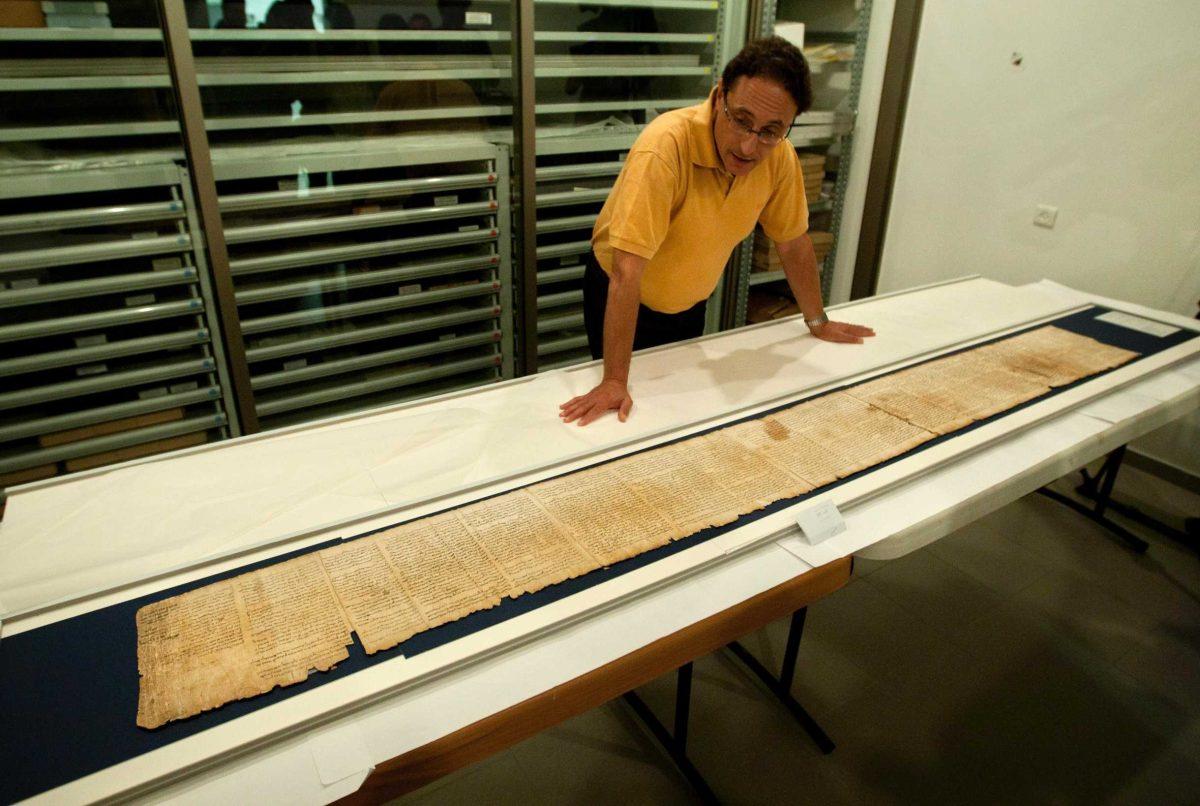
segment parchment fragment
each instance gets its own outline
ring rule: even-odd
[[[992,357],[971,351],[949,356],[896,372],[846,390],[846,394],[937,434],[951,433],[975,421],[1008,409],[1050,391],[1042,376],[1017,371]]]
[[[417,608],[431,627],[454,621],[476,611],[490,608],[500,603],[501,598],[512,586],[486,554],[480,550],[464,525],[452,514],[422,519],[381,533],[376,540],[393,572],[400,580]]]
[[[262,692],[262,684],[253,669],[253,652],[243,626],[243,613],[236,600],[233,581],[223,581],[145,606],[136,614],[138,666],[141,675],[137,723],[140,727],[152,728],[214,708],[232,700],[246,698]]]
[[[777,413],[776,418],[779,424],[790,433],[794,432],[803,436],[826,456],[839,479],[892,458],[932,438],[932,433],[842,392],[834,392]]]
[[[692,439],[628,457],[613,463],[613,472],[618,475],[646,502],[676,525],[681,535],[689,535],[708,527],[728,523],[737,517],[740,503],[720,481],[718,477],[705,469],[697,450],[699,443]]]
[[[973,422],[1010,409],[1060,386],[1120,365],[1136,357],[1136,353],[1102,344],[1095,340],[1057,327],[1047,326],[1006,339],[900,371],[848,389],[846,393],[915,424],[939,434],[951,433]]]
[[[602,565],[608,565],[658,547],[682,536],[683,532],[666,516],[638,494],[620,476],[625,459],[612,464],[598,467],[532,485],[528,490],[538,504],[560,523],[569,525],[578,543]]]
[[[973,420],[983,419],[1007,410],[1047,393],[1049,389],[1045,379],[1035,374],[1016,371],[987,355],[969,352],[959,354],[947,360],[955,362],[955,367],[950,370],[961,380],[957,386],[950,387],[960,408]]]
[[[778,500],[797,496],[812,489],[811,485],[772,459],[750,449],[742,443],[726,434],[723,429],[706,434],[694,442],[693,457],[703,471],[716,477],[735,499],[742,502],[738,509],[738,515],[746,514]]]
[[[513,584],[507,595],[515,597],[582,574],[597,567],[600,563],[578,546],[570,532],[551,518],[526,490],[519,490],[459,508],[454,511],[476,539],[480,547]]]
[[[326,671],[349,656],[345,647],[351,643],[350,630],[317,555],[310,554],[145,606],[137,612],[139,672],[142,676],[139,694],[138,725],[151,728],[225,704],[305,680],[311,670]]]
[[[841,461],[839,457],[829,453],[821,444],[810,438],[807,434],[781,422],[779,415],[782,411],[762,418],[751,420],[725,428],[720,432],[727,437],[758,453],[803,481],[810,490],[835,481]]]
[[[1036,377],[1050,387],[1062,386],[1096,373],[1122,365],[1138,355],[1133,352],[1104,344],[1094,339],[1053,326],[1045,326],[1014,337],[989,344],[971,352],[1006,370]]]
[[[476,586],[489,597],[500,598],[507,596],[514,586],[514,582],[481,546],[473,534],[454,511],[421,519],[422,529],[420,534],[434,546],[453,555],[465,568]]]
[[[433,626],[418,609],[391,569],[377,538],[362,538],[320,551],[319,555],[337,595],[354,631],[368,654],[393,647],[418,632]]]
[[[936,434],[946,434],[964,427],[974,421],[969,411],[974,408],[974,404],[962,405],[962,391],[954,388],[963,382],[935,361],[927,365],[900,371],[844,390],[846,394]]]

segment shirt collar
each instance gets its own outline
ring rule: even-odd
[[[717,90],[715,86],[710,92],[708,99],[696,107],[690,123],[689,135],[691,150],[691,159],[694,164],[710,168],[724,170],[716,150],[713,132],[713,126],[714,104]]]

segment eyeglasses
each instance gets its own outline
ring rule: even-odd
[[[735,131],[742,135],[754,135],[760,143],[766,146],[774,146],[786,137],[792,127],[790,124],[783,133],[771,126],[756,130],[750,125],[751,121],[739,116],[735,117],[729,111],[727,101],[727,92],[723,96],[723,111]]]

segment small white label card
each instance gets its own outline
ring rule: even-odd
[[[796,514],[796,521],[809,545],[814,546],[846,530],[846,524],[835,502],[830,498],[826,498],[822,502],[805,508]]]
[[[1094,318],[1101,321],[1159,337],[1165,337],[1179,332],[1180,328],[1172,326],[1119,311],[1110,311]]]

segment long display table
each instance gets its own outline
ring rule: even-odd
[[[1068,290],[1044,284],[1017,288],[971,279],[864,302],[840,315],[873,325],[881,336],[862,347],[827,345],[805,337],[798,322],[786,321],[656,350],[636,357],[632,382],[639,407],[630,423],[575,429],[556,422],[556,403],[594,381],[597,366],[507,384],[497,388],[281,432],[13,491],[0,536],[0,602],[6,615],[0,642],[0,704],[6,717],[0,748],[0,800],[37,795],[72,801],[152,793],[218,796],[264,780],[280,800],[323,801],[351,792],[373,767],[628,655],[839,557],[862,550],[901,551],[972,513],[999,505],[1063,462],[1089,461],[1114,438],[1126,439],[1196,405],[1200,390],[1194,322],[1107,301],[1101,309]],[[140,605],[211,580],[379,528],[753,416],[875,376],[1049,322],[1140,352],[1142,358],[1099,377],[1065,388],[798,499],[781,502],[740,520],[416,636],[387,657],[353,656],[329,674],[151,732],[134,726],[137,689],[132,615]],[[850,528],[837,538],[810,547],[795,537],[794,514],[824,497],[838,501]],[[972,474],[988,488],[928,486],[940,473],[958,477],[974,461],[1006,475]],[[163,490],[191,492],[187,503],[160,500]],[[1127,308],[1141,318],[1111,321],[1116,307]]]

